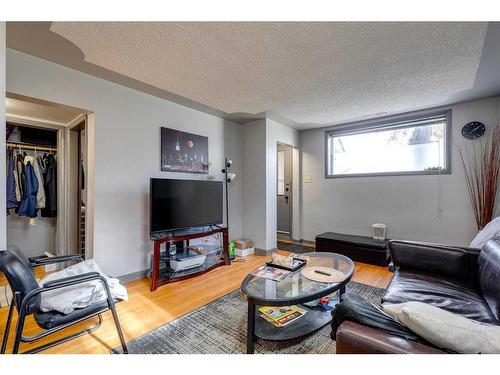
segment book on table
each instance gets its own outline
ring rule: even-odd
[[[291,272],[289,271],[265,265],[258,268],[251,273],[252,275],[276,281],[280,281],[286,278]]]
[[[304,316],[308,311],[295,305],[290,306],[281,306],[277,307],[265,306],[259,308],[260,316],[272,324],[277,327],[283,327]]]

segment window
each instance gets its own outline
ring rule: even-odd
[[[326,132],[326,177],[389,175],[414,174],[431,174],[450,173],[450,111],[407,117],[393,117],[388,120],[364,122],[342,126]]]

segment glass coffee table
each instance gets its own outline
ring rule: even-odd
[[[241,288],[242,292],[246,295],[248,302],[247,331],[247,353],[254,353],[254,346],[256,338],[265,340],[278,341],[289,340],[307,335],[323,327],[331,321],[331,312],[318,307],[309,307],[301,305],[307,312],[303,317],[283,327],[276,327],[263,319],[257,309],[261,306],[280,306],[297,305],[316,300],[336,292],[340,295],[345,292],[345,287],[352,277],[354,270],[354,263],[348,257],[335,253],[314,252],[303,254],[310,257],[305,267],[318,266],[330,267],[340,271],[345,275],[345,279],[337,283],[324,283],[313,281],[303,276],[300,269],[287,276],[284,280],[277,282],[249,274],[243,281]]]

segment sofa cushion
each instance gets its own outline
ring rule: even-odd
[[[382,299],[382,303],[397,304],[412,301],[416,301],[426,303],[480,322],[494,324],[499,324],[483,297],[475,290],[457,281],[437,277],[419,272],[407,271],[397,271],[395,274]]]
[[[470,244],[470,247],[481,248],[491,239],[495,239],[500,241],[500,215],[486,225],[476,236]]]
[[[484,324],[464,317],[425,303],[412,301],[401,304],[391,305],[384,305],[384,311],[399,321],[414,332],[438,347],[460,353],[479,354],[477,353],[494,354],[500,354],[500,326]]]
[[[493,314],[497,320],[500,320],[500,241],[491,240],[483,247],[479,256],[478,263],[479,284],[481,292]]]

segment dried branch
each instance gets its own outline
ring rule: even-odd
[[[478,152],[473,143],[472,153],[459,148],[461,162],[464,168],[467,190],[472,206],[474,215],[478,229],[481,230],[486,224],[492,220],[495,212],[498,200],[500,169],[500,127],[496,126],[490,133],[485,143]]]

